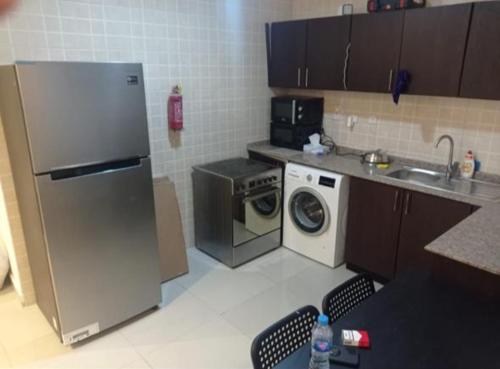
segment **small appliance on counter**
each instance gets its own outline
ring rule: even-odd
[[[195,226],[195,244],[197,248],[231,267],[235,267],[259,256],[280,246],[282,196],[282,169],[258,161],[241,158],[236,158],[193,167],[193,195]]]
[[[376,149],[378,150],[367,152],[361,154],[361,160],[363,164],[376,165],[389,165],[391,161],[389,157],[386,152],[385,152],[380,149]]]
[[[319,123],[322,123],[324,110],[324,99],[316,97],[286,96],[271,97],[271,120],[275,123],[286,123],[292,125],[315,125]]]
[[[284,96],[280,96],[271,98],[271,116],[270,135],[271,145],[298,150],[302,150],[304,145],[309,143],[309,136],[316,133],[321,135],[323,124],[324,98],[315,97]]]
[[[275,146],[298,150],[302,151],[305,144],[309,144],[309,137],[314,134],[321,134],[322,130],[322,124],[300,126],[296,126],[285,123],[277,123],[271,122],[270,143]]]

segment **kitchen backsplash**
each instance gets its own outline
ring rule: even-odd
[[[103,62],[119,61],[144,63],[148,117],[154,176],[167,175],[175,182],[182,215],[187,245],[193,245],[192,187],[190,174],[192,165],[246,154],[246,143],[268,138],[269,110],[269,99],[272,93],[267,87],[267,74],[264,22],[292,18],[290,0],[82,0],[78,1],[58,0],[23,0],[11,15],[0,20],[0,64],[8,64],[16,60],[96,61]],[[0,211],[8,210],[9,227],[0,234],[18,265],[14,277],[21,288],[27,302],[31,302],[34,295],[31,285],[24,243],[3,136],[0,129],[0,184],[5,194],[0,201]],[[179,137],[169,137],[166,122],[166,101],[172,86],[181,82],[184,90],[184,129]]]
[[[468,99],[417,96],[402,96],[399,105],[393,105],[390,94],[379,94],[344,92],[308,91],[307,94],[324,96],[326,105],[325,126],[326,132],[331,135],[338,144],[358,148],[363,150],[368,149],[382,148],[395,155],[415,159],[445,163],[448,156],[448,146],[445,142],[437,149],[433,148],[435,141],[441,134],[449,134],[456,140],[455,160],[461,161],[468,149],[472,149],[482,163],[481,170],[500,175],[500,102]],[[336,15],[343,1],[331,0],[293,0],[293,15],[295,19]],[[353,4],[355,13],[366,13],[366,0],[346,1]],[[351,129],[346,126],[347,117],[353,114],[359,118],[358,123]],[[444,5],[468,1],[444,1],[427,1],[429,6]],[[306,93],[302,90],[293,93]]]

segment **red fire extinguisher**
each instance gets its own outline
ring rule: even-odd
[[[169,128],[175,131],[182,130],[183,126],[183,118],[182,95],[182,88],[180,85],[176,85],[172,90],[172,92],[168,100],[168,116]]]

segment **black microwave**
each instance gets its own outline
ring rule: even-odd
[[[322,133],[322,124],[295,125],[291,125],[287,123],[276,123],[272,122],[270,125],[270,143],[274,146],[283,147],[302,151],[304,145],[310,143],[309,137],[315,133],[320,134]]]
[[[271,98],[271,121],[275,123],[284,123],[294,125],[310,125],[321,124],[323,120],[324,104],[324,99],[316,97],[288,96],[280,96]]]

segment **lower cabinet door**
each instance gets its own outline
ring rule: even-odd
[[[386,279],[391,279],[394,275],[397,250],[397,239],[399,224],[401,217],[401,202],[404,191],[400,189],[385,185],[355,178],[351,178],[346,245],[346,262],[351,266],[356,267]]]
[[[420,269],[430,269],[432,254],[428,252],[423,248],[427,245],[471,214],[472,209],[471,205],[466,204],[459,202],[417,192],[406,191],[403,201],[402,217],[399,238],[399,245],[397,257],[397,273],[411,268]]]

